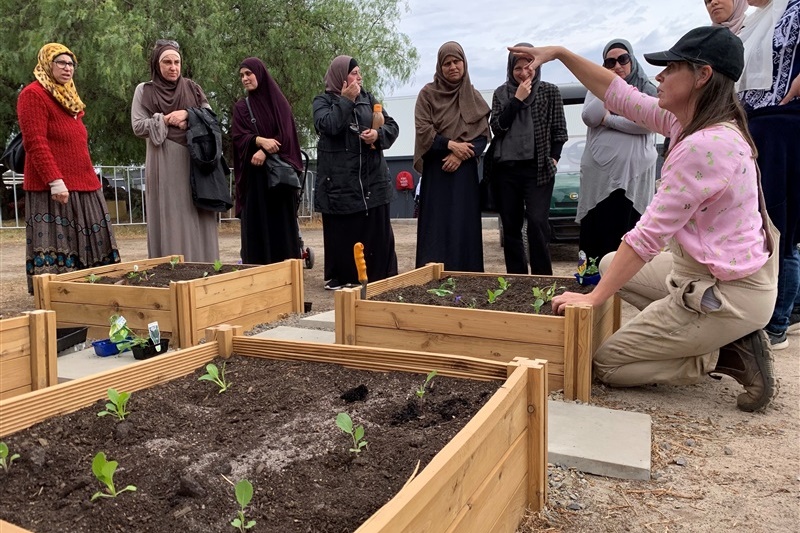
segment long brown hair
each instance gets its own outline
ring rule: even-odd
[[[699,95],[696,102],[694,115],[689,123],[672,146],[676,144],[688,136],[696,132],[719,123],[733,121],[752,150],[754,160],[757,156],[757,149],[749,131],[746,114],[734,90],[734,80],[712,70],[712,74],[707,83],[698,90]],[[686,62],[696,75],[704,65]]]

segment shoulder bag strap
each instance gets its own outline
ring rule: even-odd
[[[245,101],[247,106],[250,117],[251,122],[254,126],[257,134],[258,134],[258,128],[256,119],[253,114],[251,106],[249,102],[249,97],[246,97]]]

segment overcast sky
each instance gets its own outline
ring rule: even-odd
[[[657,68],[645,64],[642,53],[666,50],[689,29],[710,23],[703,0],[634,1],[628,0],[408,0],[409,12],[402,17],[398,30],[408,35],[420,54],[419,67],[409,82],[385,96],[401,96],[416,95],[425,83],[433,80],[438,48],[445,42],[451,40],[459,42],[465,50],[472,82],[478,90],[493,89],[505,81],[506,46],[525,41],[538,45],[564,45],[583,56],[600,62],[603,47],[612,38],[624,38],[631,42],[636,56],[651,76],[659,73]],[[543,66],[543,79],[555,83],[575,81],[574,77],[557,62]]]

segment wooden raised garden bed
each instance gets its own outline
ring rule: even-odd
[[[0,400],[28,392],[41,389],[57,383],[56,352],[56,317],[53,311],[33,311],[18,317],[0,320]]]
[[[563,389],[565,398],[589,401],[591,393],[592,356],[601,343],[619,328],[621,306],[617,295],[601,306],[567,306],[564,316],[540,315],[465,308],[442,307],[409,303],[361,300],[359,288],[338,290],[335,295],[335,331],[337,344],[369,346],[455,354],[498,361],[510,361],[517,357],[544,359],[549,362],[549,385],[552,390]],[[451,276],[483,276],[494,281],[499,274],[444,271],[443,264],[430,264],[418,269],[367,285],[367,298],[391,290],[445,279]],[[552,281],[570,279],[552,277]]]
[[[221,326],[209,332],[209,343],[165,355],[139,364],[82,378],[19,397],[0,401],[0,439],[56,415],[72,412],[105,398],[108,385],[132,392],[189,374],[218,356],[227,357],[234,353],[240,356],[293,361],[325,362],[362,370],[425,373],[434,367],[441,375],[466,379],[505,381],[478,412],[434,458],[389,501],[357,529],[358,533],[406,531],[446,532],[514,532],[527,509],[538,510],[545,504],[547,485],[547,362],[538,360],[520,359],[507,363],[461,356],[374,348],[272,340],[241,336],[242,327]],[[25,531],[0,519],[0,531]],[[69,530],[71,524],[63,524],[63,531]],[[95,512],[88,506],[85,512]]]
[[[170,337],[172,346],[184,348],[198,344],[207,328],[225,323],[235,323],[246,328],[262,323],[272,322],[289,313],[303,313],[304,302],[302,261],[295,259],[187,281],[171,282],[169,288],[127,286],[90,283],[86,281],[88,276],[122,276],[133,270],[135,264],[140,271],[158,264],[169,263],[171,256],[99,267],[57,275],[47,274],[34,277],[35,306],[40,309],[56,310],[58,318],[58,327],[89,326],[89,338],[104,338],[108,336],[109,320],[112,315],[123,315],[131,328],[140,333],[146,332],[148,323],[157,320],[163,336]]]

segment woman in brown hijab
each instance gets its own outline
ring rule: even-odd
[[[151,81],[139,84],[136,88],[131,111],[132,128],[136,136],[147,139],[146,162],[146,205],[148,253],[151,258],[184,254],[185,260],[193,262],[212,262],[219,258],[216,212],[199,209],[193,204],[190,180],[190,158],[186,137],[188,108],[210,107],[205,95],[199,85],[181,75],[181,59],[178,42],[166,40],[157,40],[150,58]]]
[[[439,50],[434,81],[425,85],[417,98],[415,113],[416,137],[414,155],[414,168],[424,176],[420,194],[416,262],[417,268],[431,262],[442,262],[447,270],[483,272],[483,262],[478,161],[486,146],[489,136],[489,106],[470,81],[465,54],[461,46],[453,41],[443,44]]]

